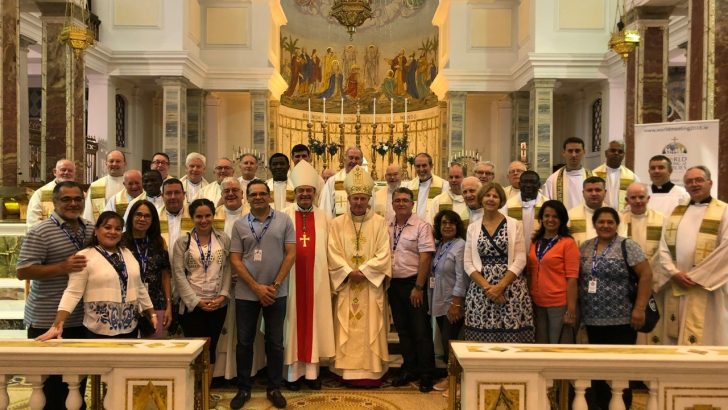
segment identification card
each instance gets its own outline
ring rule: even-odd
[[[261,262],[263,253],[261,249],[256,249],[254,250],[254,254],[253,261],[256,262]]]
[[[435,287],[435,278],[431,276],[429,279],[429,287],[432,289],[436,288]]]
[[[597,289],[597,280],[595,279],[593,279],[589,281],[588,286],[588,293],[592,294],[596,293]]]

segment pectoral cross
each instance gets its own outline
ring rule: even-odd
[[[303,247],[305,248],[307,247],[307,243],[311,238],[307,236],[307,235],[304,231],[304,234],[298,239],[303,242]]]
[[[351,261],[357,266],[358,266],[364,261],[364,257],[361,255],[357,255],[359,254],[352,256]]]

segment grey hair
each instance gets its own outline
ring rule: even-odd
[[[697,165],[695,166],[689,167],[686,171],[686,173],[691,170],[696,169],[702,170],[705,174],[708,181],[712,181],[711,176],[711,171],[704,165]]]
[[[206,167],[206,157],[203,155],[199,153],[196,152],[192,152],[187,155],[185,163],[186,166],[189,166],[189,163],[193,160],[198,159],[202,161],[204,167]]]

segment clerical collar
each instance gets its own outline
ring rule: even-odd
[[[536,202],[536,198],[528,200],[522,200],[522,206],[525,208],[530,208],[534,206]]]
[[[287,183],[287,179],[283,180],[275,180],[274,178],[273,182],[274,184],[279,183],[277,184],[283,183]]]
[[[712,201],[712,196],[708,195],[710,196],[708,196],[702,200],[698,201],[694,201],[692,199],[689,203],[689,205],[708,204]]]
[[[195,186],[199,186],[202,182],[202,179],[196,183],[189,179],[187,180],[188,184]]]
[[[621,168],[621,166],[619,166],[615,168],[613,168],[608,165],[606,165],[607,170],[610,171],[615,172],[620,170]]]
[[[661,186],[659,186],[654,184],[653,183],[651,187],[652,193],[669,193],[674,186],[674,185],[675,184],[670,181],[668,181],[668,182]]]
[[[175,217],[175,218],[181,215],[183,210],[182,207],[177,213],[173,213],[166,209],[164,210],[167,212],[168,216]]]
[[[420,184],[422,184],[426,183],[432,179],[432,175],[431,175],[426,179],[424,179],[424,180],[420,178]]]
[[[224,208],[225,212],[228,214],[234,215],[242,213],[241,212],[243,207],[242,205],[236,209],[230,210],[226,205]]]
[[[312,204],[309,208],[305,209],[301,207],[297,204],[296,203],[297,211],[298,211],[305,213],[314,211],[313,210],[313,206]]]

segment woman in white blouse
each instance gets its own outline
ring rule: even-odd
[[[230,239],[224,232],[213,227],[215,207],[211,201],[205,198],[194,200],[189,206],[189,214],[192,218],[195,226],[188,234],[177,239],[173,254],[172,269],[177,292],[180,298],[179,309],[181,326],[186,337],[207,337],[211,338],[210,351],[210,363],[214,367],[217,345],[226,315],[231,279],[231,270],[228,258]],[[214,372],[210,370],[210,380]]]
[[[87,328],[87,338],[137,338],[138,311],[143,311],[153,325],[157,326],[157,317],[145,286],[141,279],[139,265],[131,252],[126,248],[120,246],[124,221],[121,216],[112,211],[104,211],[98,218],[95,227],[94,236],[88,246],[77,253],[86,257],[86,267],[80,271],[69,274],[68,285],[61,299],[53,326],[36,340],[48,340],[62,336],[64,321],[73,310],[79,301],[83,298],[84,308],[83,325]]]
[[[525,278],[522,273],[526,264],[526,256],[522,223],[516,219],[503,215],[499,211],[506,199],[505,192],[499,184],[490,182],[482,186],[478,192],[478,201],[483,207],[483,216],[472,221],[467,230],[464,258],[464,268],[471,280],[465,299],[465,320],[463,328],[463,340],[493,343],[534,343],[534,331],[532,305]]]

